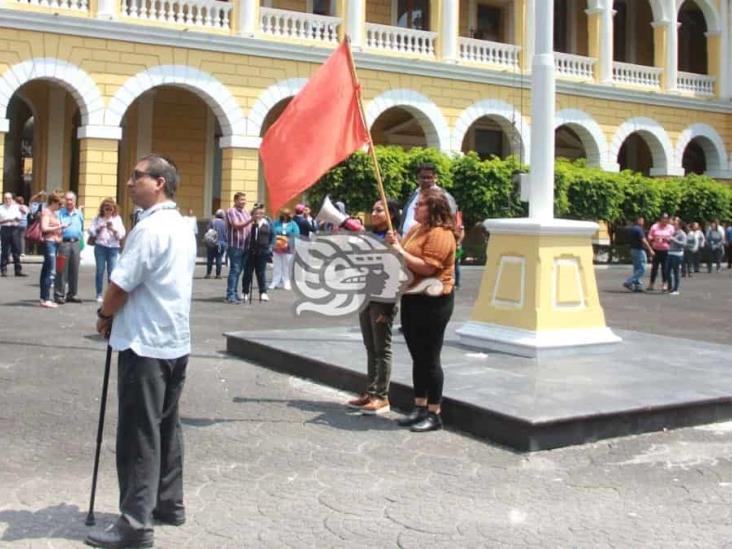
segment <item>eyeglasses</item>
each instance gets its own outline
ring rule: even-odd
[[[144,177],[147,176],[154,178],[155,178],[155,176],[149,172],[137,170],[134,170],[129,178],[135,181]]]

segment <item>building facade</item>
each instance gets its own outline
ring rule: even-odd
[[[152,151],[169,155],[178,163],[182,178],[178,203],[201,218],[230,203],[233,192],[245,191],[250,201],[266,199],[257,152],[263,134],[346,33],[352,42],[368,120],[376,143],[435,147],[454,154],[475,149],[481,155],[517,155],[528,161],[530,146],[530,78],[533,29],[542,22],[533,19],[533,0],[111,0],[0,0],[0,131],[4,190],[28,196],[40,190],[75,189],[89,218],[105,196],[117,197],[126,214],[130,209],[125,184],[136,158]],[[555,0],[555,40],[557,81],[557,156],[587,159],[588,164],[610,171],[631,168],[656,177],[700,173],[731,179],[732,121],[729,21],[730,0]]]

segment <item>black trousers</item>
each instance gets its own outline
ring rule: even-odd
[[[415,398],[427,398],[428,404],[440,404],[444,382],[444,376],[441,364],[441,351],[443,344],[445,330],[454,310],[454,291],[449,294],[438,297],[432,297],[422,294],[407,294],[402,297],[401,306],[401,320],[403,333],[413,362],[413,381]]]
[[[266,273],[266,267],[268,259],[268,255],[263,253],[259,254],[255,254],[250,250],[249,257],[243,278],[243,294],[251,294],[253,290],[253,277],[256,276],[257,284],[260,295],[267,292]]]
[[[668,280],[668,250],[654,250],[655,254],[652,259],[652,264],[650,278],[650,283],[654,284],[660,267],[662,283],[666,283]]]
[[[139,356],[129,349],[119,353],[118,368],[118,397],[119,405],[116,456],[119,486],[121,519],[127,528],[141,532],[152,531],[152,510],[171,517],[184,517],[183,490],[183,440],[178,408],[179,399],[184,385],[188,355],[175,359],[157,359]]]
[[[6,273],[10,255],[12,254],[15,274],[20,274],[22,269],[20,261],[22,228],[17,226],[2,226],[0,229],[0,245],[2,248],[0,255],[0,269],[2,273]]]

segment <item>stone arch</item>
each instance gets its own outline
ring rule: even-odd
[[[716,33],[721,31],[722,27],[720,15],[714,3],[710,0],[693,0],[698,7],[702,11],[707,27],[707,33]],[[677,15],[686,0],[675,0],[675,7]]]
[[[307,82],[307,78],[292,78],[277,83],[271,86],[261,93],[249,114],[247,128],[247,135],[251,138],[260,138],[263,125],[268,114],[274,106],[283,100],[296,95],[300,92]]]
[[[105,124],[117,128],[121,123],[122,118],[129,107],[143,93],[155,87],[166,85],[178,86],[191,91],[199,97],[212,109],[218,120],[222,130],[223,137],[228,138],[232,136],[244,136],[246,132],[246,119],[236,99],[222,83],[209,74],[194,68],[183,65],[160,65],[143,71],[128,79],[109,101],[104,117]]]
[[[678,137],[675,151],[676,167],[683,172],[682,161],[686,147],[694,140],[697,139],[699,146],[703,149],[707,165],[707,169],[706,173],[714,177],[729,177],[729,167],[727,164],[727,154],[724,142],[718,132],[712,127],[706,124],[700,123],[696,123],[684,129]]]
[[[415,91],[407,89],[396,89],[387,91],[374,98],[366,108],[366,119],[369,129],[383,112],[391,108],[397,107],[405,110],[417,119],[424,132],[428,146],[437,148],[445,152],[450,152],[450,132],[444,116],[435,103],[425,96]]]
[[[617,129],[610,145],[609,160],[616,163],[621,146],[627,137],[634,133],[639,133],[650,149],[653,161],[653,167],[650,175],[683,175],[683,171],[678,168],[674,158],[674,151],[669,136],[663,127],[655,120],[644,117],[637,117],[626,121]]]
[[[588,165],[602,168],[607,171],[617,171],[617,163],[612,159],[607,159],[608,144],[605,136],[599,125],[589,114],[577,109],[565,109],[556,114],[555,121],[555,130],[562,126],[566,126],[575,131],[582,142],[587,158]]]
[[[453,131],[451,146],[453,151],[460,152],[466,134],[473,123],[483,117],[488,117],[494,120],[508,136],[518,141],[520,150],[512,150],[512,153],[517,154],[526,162],[528,162],[530,151],[530,126],[525,117],[512,105],[506,102],[498,100],[481,100],[471,105],[460,114]]]
[[[0,112],[5,118],[10,98],[19,88],[28,82],[40,79],[50,80],[57,83],[69,92],[74,98],[79,108],[82,126],[103,126],[104,102],[97,85],[87,73],[77,66],[56,58],[34,58],[14,65],[7,69],[0,79]]]

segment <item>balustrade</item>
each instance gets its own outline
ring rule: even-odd
[[[330,43],[338,43],[338,28],[341,23],[341,18],[293,11],[261,7],[260,12],[260,29],[263,34],[271,36],[308,40]]]
[[[516,69],[519,65],[519,56],[521,48],[515,45],[462,37],[459,40],[459,45],[460,59],[463,61],[507,67],[511,69]]]
[[[437,37],[437,33],[433,32],[371,23],[366,23],[366,46],[371,49],[382,50],[398,53],[415,54],[432,57],[435,57],[435,44]]]

